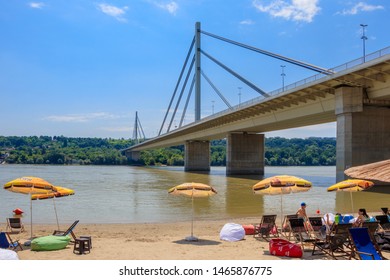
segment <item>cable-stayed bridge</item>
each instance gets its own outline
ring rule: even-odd
[[[195,28],[195,35],[171,99],[158,136],[126,149],[126,155],[136,158],[139,151],[182,144],[185,144],[185,170],[209,170],[209,140],[227,138],[227,174],[264,174],[264,137],[263,133],[276,130],[333,122],[337,122],[337,179],[344,178],[343,170],[349,167],[390,158],[390,47],[378,51],[331,69],[326,69],[236,42],[201,30],[198,22]],[[270,92],[265,91],[209,54],[201,45],[201,34],[211,37],[242,48],[311,70],[318,73],[305,79]],[[202,69],[201,57],[210,60],[259,94],[257,98],[232,106]],[[201,118],[201,77],[211,86],[226,105],[227,109],[205,117]],[[190,97],[194,92],[195,109],[193,122],[184,125],[183,120],[187,110]],[[188,93],[178,127],[171,127],[177,115],[179,106],[188,87]]]

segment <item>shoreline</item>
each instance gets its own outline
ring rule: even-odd
[[[24,251],[18,251],[18,255],[21,260],[179,260],[299,260],[327,260],[331,258],[323,255],[311,256],[311,248],[304,249],[303,258],[294,258],[274,256],[269,253],[269,245],[267,241],[255,238],[251,235],[246,235],[242,241],[232,242],[220,240],[219,232],[226,223],[234,223],[244,225],[255,224],[261,221],[251,218],[246,218],[233,221],[228,220],[200,221],[194,221],[194,235],[198,237],[200,241],[194,242],[185,241],[185,237],[191,235],[191,222],[159,223],[111,224],[96,224],[80,223],[73,229],[76,236],[86,235],[92,237],[92,248],[89,254],[78,255],[73,253],[73,244],[69,244],[65,249],[54,251],[31,251],[29,247],[24,247]],[[33,236],[43,236],[52,234],[58,227],[52,224],[33,224]],[[28,223],[23,233],[10,235],[15,240],[19,239],[22,244],[30,238],[30,231]],[[66,230],[70,225],[62,224],[59,229]],[[390,258],[390,252],[383,252],[386,258]],[[0,229],[5,229],[6,224],[0,224]]]

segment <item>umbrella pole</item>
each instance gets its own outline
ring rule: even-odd
[[[55,212],[56,219],[57,225],[58,230],[60,230],[59,225],[58,214],[57,213],[55,199],[55,195],[53,198],[53,204]]]
[[[187,237],[186,236],[186,241],[198,241],[198,238],[194,236],[193,235],[193,230],[194,214],[194,199],[192,194],[192,214],[191,229],[191,236]]]
[[[32,192],[30,192],[30,232],[31,230],[30,235],[31,241],[33,238],[33,229],[32,216],[33,212],[32,214]]]
[[[283,230],[283,225],[284,227],[283,222],[283,194],[281,194],[281,204],[280,202],[281,206],[281,233]]]
[[[351,204],[352,208],[352,213],[351,214],[355,213],[354,212],[354,208],[352,195],[352,191],[350,191]]]
[[[194,199],[192,194],[192,216],[191,231],[191,237],[193,237],[193,228],[194,214]]]

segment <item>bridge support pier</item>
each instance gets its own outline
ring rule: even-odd
[[[363,101],[364,94],[362,88],[346,87],[341,87],[336,90],[336,100],[337,130],[336,167],[336,176],[337,182],[345,179],[344,170],[350,167],[383,160],[390,158],[390,109],[383,107],[364,106]]]
[[[187,141],[185,144],[185,171],[210,171],[210,141]]]
[[[138,151],[130,151],[132,152],[126,151],[125,153],[126,157],[132,159],[130,160],[135,162],[139,161],[140,157],[140,153],[142,152]]]
[[[264,175],[264,134],[251,134],[244,132],[242,133],[229,133],[227,138],[226,157],[226,175]]]

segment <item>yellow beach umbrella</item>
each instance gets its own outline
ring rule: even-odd
[[[18,178],[8,182],[4,185],[4,189],[14,192],[18,193],[27,194],[47,194],[52,192],[54,186],[42,178],[29,176],[25,176],[25,177]]]
[[[30,176],[26,176],[15,179],[4,184],[4,189],[12,192],[30,195],[30,217],[31,235],[31,239],[33,234],[32,217],[32,200],[51,198],[60,197],[74,194],[74,191],[70,189],[64,188],[58,186],[54,186],[50,183],[42,178]],[[55,211],[57,225],[58,229],[59,227],[58,217],[55,202],[53,199],[53,203]]]
[[[350,192],[352,211],[353,213],[354,211],[352,192],[364,191],[374,186],[374,183],[371,181],[359,179],[348,179],[343,181],[342,181],[335,184],[331,186],[327,189],[328,192],[337,191],[338,191]]]
[[[288,194],[292,193],[305,192],[311,189],[312,183],[309,181],[299,177],[288,175],[279,175],[264,179],[255,184],[252,188],[254,194],[271,195],[280,195],[281,201],[281,223],[283,223],[283,194]]]
[[[31,197],[32,200],[39,200],[52,198],[56,198],[66,196],[73,195],[75,194],[74,190],[71,189],[58,186],[53,186],[53,192],[44,194],[33,194]]]
[[[210,197],[211,196],[217,194],[217,191],[212,187],[208,185],[201,183],[197,183],[191,182],[193,183],[184,183],[177,186],[173,187],[168,190],[168,193],[172,195],[190,197],[192,201],[192,215],[191,232],[191,236],[187,237],[186,238],[187,241],[196,241],[199,239],[193,235],[193,231],[194,209],[194,198]]]

